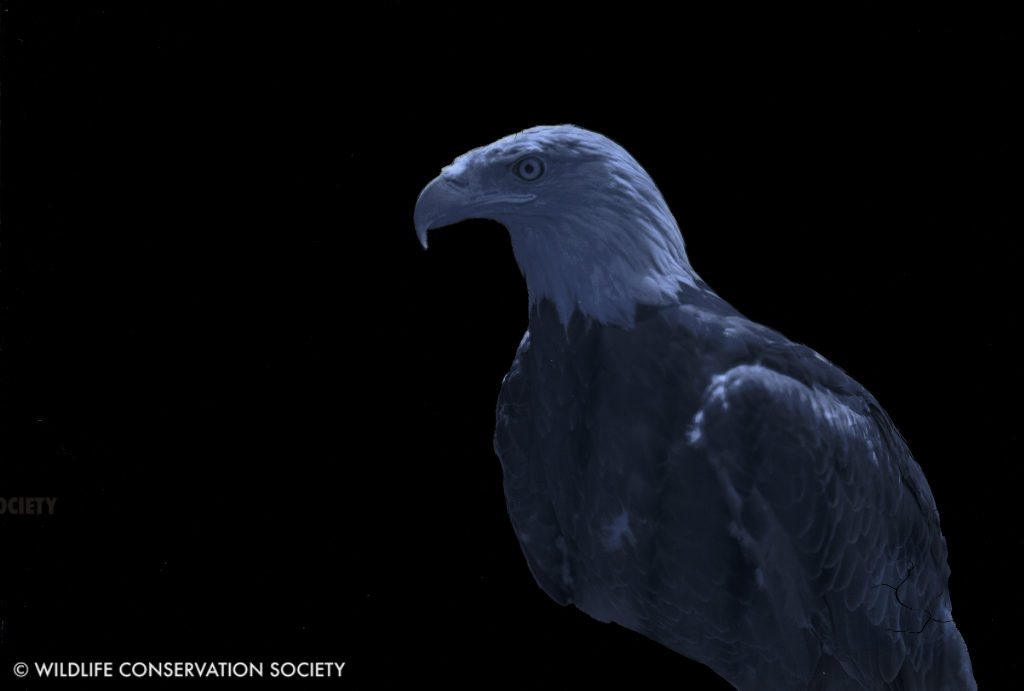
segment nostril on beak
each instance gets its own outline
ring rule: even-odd
[[[456,189],[462,190],[468,188],[468,183],[460,178],[453,176],[443,176],[442,178],[446,184]]]

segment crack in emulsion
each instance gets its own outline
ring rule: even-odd
[[[883,583],[875,585],[874,587],[886,587],[893,590],[896,601],[902,606],[911,611],[923,611],[927,616],[919,630],[915,631],[911,629],[898,629],[888,628],[887,630],[891,632],[921,634],[930,622],[943,623],[952,623],[953,619],[943,620],[939,620],[934,618],[929,610],[922,610],[912,607],[901,600],[899,594],[899,589],[908,579],[916,564],[911,563],[903,579],[895,586],[889,584]]]

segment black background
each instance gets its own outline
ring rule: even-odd
[[[8,688],[12,660],[345,660],[345,682],[358,688],[435,681],[457,687],[563,688],[695,682],[687,688],[728,688],[708,670],[631,633],[553,604],[534,584],[507,521],[498,462],[491,449],[494,401],[527,321],[526,293],[501,226],[478,220],[433,233],[426,254],[416,242],[411,213],[419,190],[459,153],[532,125],[570,122],[602,132],[626,147],[651,173],[678,219],[697,273],[742,312],[818,350],[872,390],[901,429],[932,485],[950,550],[952,602],[982,685],[1019,677],[1021,590],[1017,574],[1019,459],[1019,141],[1011,55],[1020,45],[1008,17],[922,7],[897,12],[865,3],[827,14],[730,7],[713,16],[518,4],[487,9],[380,4],[358,12],[309,4],[2,3],[3,406],[0,496],[58,496],[54,516],[0,516],[0,677]]]

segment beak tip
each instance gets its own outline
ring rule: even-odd
[[[428,244],[428,232],[431,227],[430,223],[425,219],[421,218],[415,218],[414,224],[415,226],[417,239],[423,248],[427,250]]]

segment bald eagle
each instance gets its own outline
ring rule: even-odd
[[[470,218],[493,219],[508,228],[514,254],[529,289],[529,325],[498,396],[494,448],[502,463],[507,512],[536,583],[556,602],[575,606],[600,621],[616,622],[706,665],[738,689],[976,689],[968,651],[951,617],[946,545],[929,485],[892,421],[868,391],[816,352],[744,317],[709,288],[691,268],[676,220],[650,177],[625,149],[598,133],[566,125],[534,127],[461,155],[421,192],[413,215],[418,237],[425,248],[428,230]]]

